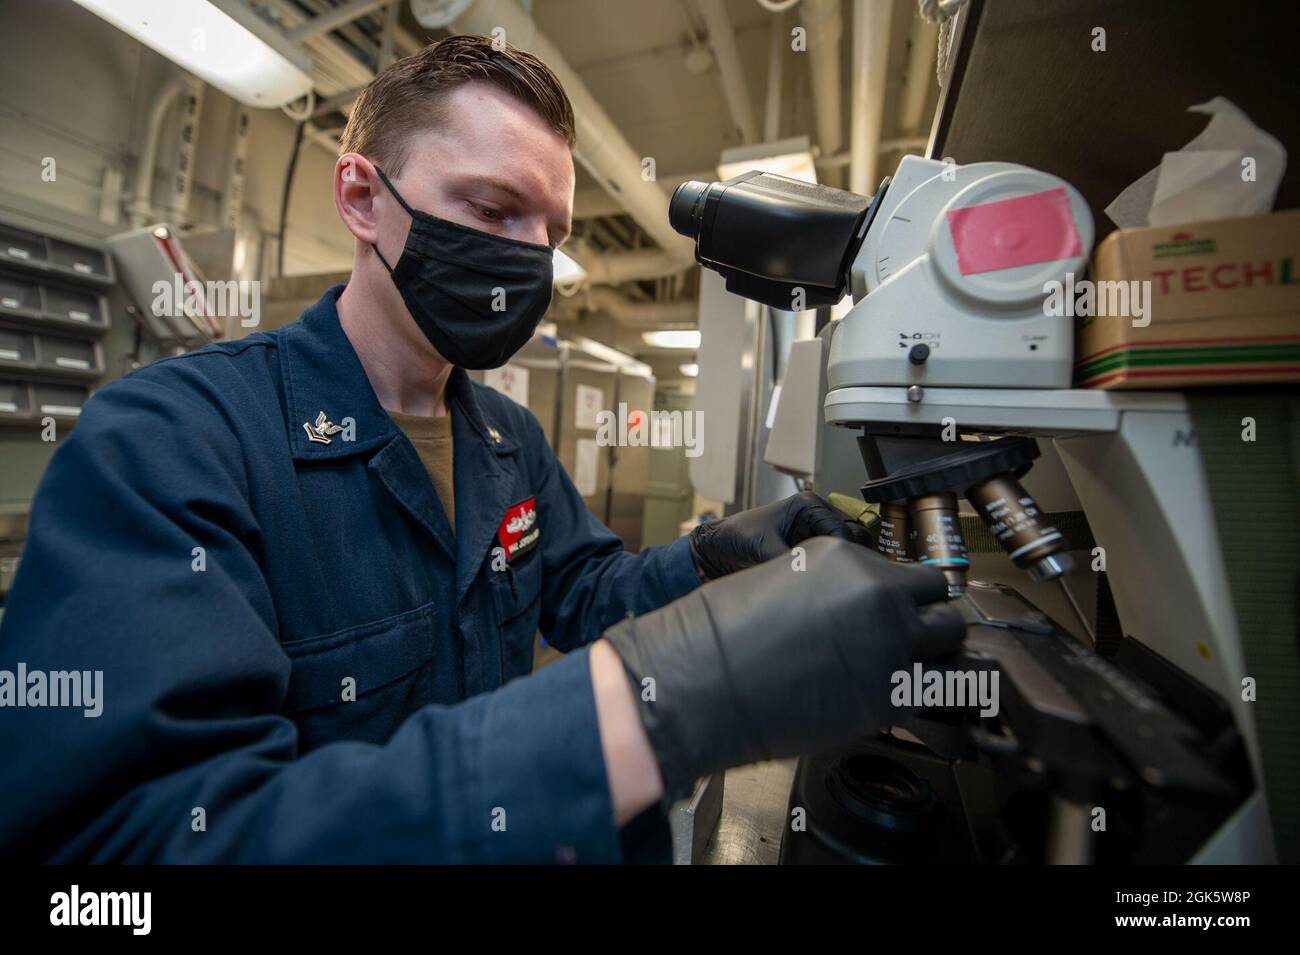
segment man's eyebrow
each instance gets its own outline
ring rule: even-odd
[[[529,198],[527,194],[512,183],[506,179],[488,175],[477,174],[466,176],[455,181],[456,188],[487,187],[506,194],[519,201],[525,201]]]

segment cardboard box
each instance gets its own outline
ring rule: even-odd
[[[1154,389],[1249,383],[1300,381],[1300,209],[1263,215],[1181,225],[1115,231],[1096,248],[1090,277],[1092,301],[1077,309],[1076,378],[1076,386],[1109,389]]]

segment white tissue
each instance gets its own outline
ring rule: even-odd
[[[1255,125],[1235,104],[1221,96],[1188,109],[1212,116],[1204,130],[1179,151],[1166,153],[1159,165],[1125,189],[1104,211],[1121,228],[1170,225],[1262,214],[1271,210],[1286,166],[1286,150],[1278,140]],[[1244,179],[1244,159],[1254,160],[1253,180]]]

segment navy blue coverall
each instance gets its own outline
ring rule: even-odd
[[[72,861],[618,861],[622,855],[605,776],[585,647],[621,617],[653,610],[699,585],[685,539],[633,555],[589,513],[530,412],[455,369],[447,386],[454,433],[455,534],[416,451],[381,407],[337,316],[338,285],[291,326],[155,362],[99,390],[55,455],[33,503],[28,539],[0,628],[0,670],[103,671],[103,715],[88,718],[80,708],[0,708],[0,856]],[[537,629],[568,656],[522,681],[531,668]]]

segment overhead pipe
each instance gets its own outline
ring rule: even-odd
[[[772,142],[780,139],[780,124],[782,99],[783,68],[787,47],[787,34],[785,28],[785,18],[782,12],[773,13],[771,21],[767,91],[765,105],[764,142]]]
[[[615,252],[599,252],[579,244],[573,248],[565,247],[565,251],[581,265],[587,274],[587,283],[616,285],[624,282],[650,280],[679,273],[685,266],[680,256],[657,249],[649,248]],[[693,258],[687,264],[693,264]]]
[[[693,244],[670,227],[668,217],[668,197],[656,182],[642,178],[642,160],[615,125],[573,68],[515,0],[477,0],[451,24],[455,32],[493,36],[502,29],[507,43],[535,54],[556,74],[572,103],[577,129],[576,158],[619,203],[623,209],[662,250],[661,258],[672,263],[673,271],[694,265]],[[636,252],[617,254],[621,256],[637,256]],[[668,268],[656,274],[669,274]]]
[[[873,194],[878,184],[878,159],[888,75],[887,70],[893,0],[854,0],[851,92],[850,165],[850,191],[864,195]]]
[[[596,286],[587,290],[586,299],[592,307],[607,314],[620,324],[633,327],[660,328],[670,325],[697,327],[699,303],[694,300],[682,301],[634,302],[609,287]]]
[[[924,122],[922,115],[931,80],[934,76],[938,33],[938,26],[918,16],[912,18],[909,35],[910,45],[906,78],[899,110],[900,129],[906,134],[918,134]]]
[[[384,12],[377,64],[379,71],[384,70],[396,60],[397,34],[401,9],[398,3],[393,3]]]
[[[573,215],[575,219],[603,218],[618,215],[624,212],[622,205],[604,189],[594,187],[575,191]],[[664,193],[666,199],[670,199],[677,186],[686,181],[691,180],[709,181],[717,177],[717,166],[684,174],[657,178],[657,185]]]
[[[726,8],[724,0],[697,0],[698,7],[705,21],[708,35],[708,41],[717,62],[724,95],[736,126],[740,130],[744,144],[759,142],[759,131],[741,61],[735,41],[735,30]]]
[[[298,43],[309,38],[329,33],[377,10],[396,2],[396,0],[354,0],[310,18],[287,31],[287,37],[291,42]]]
[[[193,189],[195,163],[205,89],[203,82],[195,77],[187,77],[181,106],[176,163],[170,207],[170,219],[177,228],[183,228],[189,225],[189,210]]]
[[[818,148],[821,155],[829,157],[840,152],[843,146],[841,83],[841,41],[843,30],[841,0],[805,0],[800,7],[800,21],[805,31],[808,54],[805,58],[809,64]],[[840,186],[843,182],[842,174],[835,170],[830,170],[824,181],[829,185]]]
[[[236,105],[232,134],[230,138],[231,144],[222,199],[221,219],[223,227],[236,230],[241,226],[246,170],[246,159],[249,136],[249,113],[244,107]]]
[[[928,137],[923,135],[917,136],[907,136],[880,140],[878,144],[878,154],[883,155],[893,152],[910,152],[918,154],[923,154],[928,144]],[[814,161],[817,168],[836,169],[848,166],[851,161],[851,155],[847,151],[831,156],[818,156]]]
[[[129,214],[132,228],[140,228],[150,224],[154,217],[154,210],[152,202],[152,189],[162,125],[168,113],[178,98],[184,85],[184,79],[176,78],[169,81],[151,107],[144,144],[138,159],[134,194]]]
[[[332,32],[307,31],[301,45],[313,60],[312,76],[315,92],[333,108],[346,111],[356,97],[375,75],[370,66],[358,59],[351,44],[342,43]],[[314,22],[311,13],[305,13],[295,0],[260,0],[275,19],[285,26],[286,34]],[[425,42],[401,27],[400,20],[392,25],[393,55],[398,57],[410,55],[423,48]],[[308,137],[323,149],[337,154],[338,143],[332,136]],[[381,57],[385,48],[385,38],[396,4],[390,4],[380,45]],[[319,119],[321,114],[314,113],[312,118]],[[329,11],[319,16],[331,15]]]

